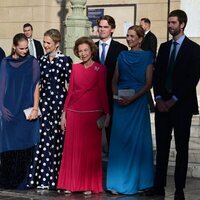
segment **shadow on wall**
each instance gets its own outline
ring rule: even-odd
[[[64,51],[64,41],[65,27],[65,23],[64,25],[66,17],[66,16],[68,12],[68,9],[66,8],[67,0],[56,0],[56,2],[60,5],[60,9],[58,13],[57,14],[60,20],[60,30],[62,37],[62,38],[63,43],[62,41],[60,45],[60,49],[63,53]]]

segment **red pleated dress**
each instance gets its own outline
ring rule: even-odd
[[[73,192],[76,191],[91,191],[95,193],[102,192],[102,161],[101,157],[102,147],[101,140],[102,134],[96,123],[97,119],[104,113],[109,113],[109,107],[106,89],[106,68],[96,62],[90,67],[86,69],[82,63],[73,65],[68,94],[65,103],[64,110],[66,113],[66,127],[64,148],[57,187],[59,189],[69,190]]]

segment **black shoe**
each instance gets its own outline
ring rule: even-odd
[[[163,188],[153,188],[148,190],[147,190],[142,194],[145,196],[165,196],[165,189]]]
[[[174,196],[174,200],[185,200],[185,198],[184,191],[182,190],[176,190]]]

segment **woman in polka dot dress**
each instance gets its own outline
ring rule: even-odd
[[[62,153],[63,147],[63,141],[64,137],[63,133],[61,129],[60,120],[64,102],[67,92],[66,85],[69,81],[69,77],[71,72],[72,61],[70,57],[64,56],[59,50],[59,45],[61,38],[60,32],[55,29],[50,29],[44,33],[44,39],[43,44],[46,54],[40,60],[41,75],[40,86],[40,108],[42,112],[41,125],[40,131],[41,137],[41,142],[37,145],[32,165],[30,166],[31,170],[29,177],[29,183],[28,187],[32,188],[36,187],[40,189],[55,189],[56,187],[58,175]]]

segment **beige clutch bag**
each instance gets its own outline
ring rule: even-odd
[[[99,129],[102,129],[106,118],[106,115],[103,115],[99,118],[98,118],[96,122],[97,122],[97,125]]]

